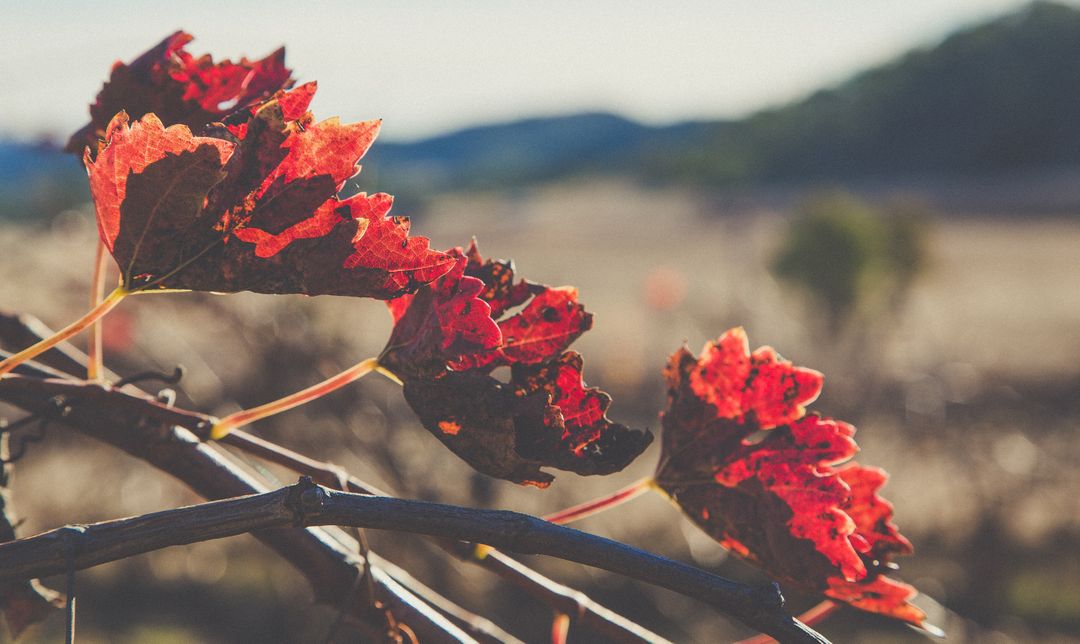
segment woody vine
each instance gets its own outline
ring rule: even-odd
[[[485,475],[539,488],[550,486],[553,468],[588,476],[617,473],[642,454],[654,436],[608,419],[611,396],[584,383],[584,358],[569,346],[594,323],[575,290],[522,279],[511,262],[484,257],[477,241],[441,252],[411,233],[408,218],[390,215],[393,198],[385,194],[339,195],[377,135],[380,122],[317,121],[308,109],[317,84],[294,85],[282,49],[260,60],[220,61],[186,52],[191,36],[179,31],[129,64],[117,63],[91,109],[91,120],[67,145],[86,165],[99,233],[89,312],[56,333],[45,334],[25,323],[6,326],[1,342],[20,349],[0,359],[0,399],[31,414],[5,429],[5,438],[31,422],[55,422],[110,443],[175,475],[208,499],[254,496],[19,539],[0,545],[0,602],[16,632],[60,600],[31,579],[79,569],[152,549],[281,525],[297,526],[290,536],[260,536],[307,574],[320,598],[339,605],[371,639],[502,640],[512,637],[448,602],[425,597],[404,573],[338,528],[299,529],[311,525],[373,527],[428,534],[449,550],[533,591],[553,608],[552,641],[564,641],[570,628],[595,628],[622,641],[656,641],[660,637],[584,599],[569,608],[557,585],[492,548],[542,553],[631,575],[691,595],[781,641],[825,641],[817,632],[784,613],[778,590],[747,588],[697,569],[558,525],[609,509],[650,490],[666,496],[707,534],[782,585],[822,596],[822,604],[803,618],[812,624],[844,605],[936,632],[912,601],[916,589],[892,577],[893,558],[913,550],[891,521],[892,506],[879,495],[886,473],[851,461],[857,450],[853,426],[806,410],[824,386],[821,373],[793,365],[767,346],[753,351],[743,329],[728,329],[696,355],[683,347],[667,363],[668,405],[661,413],[661,453],[654,477],[541,520],[520,515],[397,500],[344,473],[242,430],[375,372],[396,381],[423,426],[456,455]],[[384,301],[395,324],[383,350],[330,379],[275,401],[219,419],[175,407],[112,377],[100,339],[100,320],[129,297],[179,291],[252,292],[286,296],[329,294]],[[316,479],[276,493],[244,474],[215,443],[226,444]],[[90,339],[85,359],[67,341],[84,331]],[[106,294],[109,257],[115,261],[119,284]],[[149,537],[157,525],[177,525],[164,542]],[[331,563],[313,571],[307,551]],[[492,376],[497,367],[510,367],[507,380]]]

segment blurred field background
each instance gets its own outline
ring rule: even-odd
[[[596,321],[574,347],[586,356],[586,379],[613,394],[612,419],[657,431],[666,357],[685,341],[694,351],[729,327],[744,325],[754,346],[770,344],[786,357],[827,374],[817,411],[855,423],[863,461],[891,472],[885,494],[896,506],[896,522],[917,547],[898,574],[926,594],[929,615],[956,642],[1080,642],[1080,199],[1080,31],[1080,12],[1044,2],[960,34],[799,102],[738,121],[634,129],[615,117],[595,115],[525,121],[408,143],[377,143],[353,187],[399,194],[399,208],[437,248],[466,244],[474,233],[485,256],[513,257],[522,276],[549,284],[575,284]],[[384,304],[350,299],[185,294],[130,299],[106,321],[107,364],[120,374],[185,365],[178,405],[220,415],[285,395],[379,352],[391,326]],[[335,614],[313,604],[303,578],[247,537],[161,551],[80,573],[80,642],[320,642]],[[550,490],[526,489],[475,474],[422,429],[393,384],[374,376],[317,402],[255,426],[252,430],[408,497],[542,514],[605,493],[652,472],[658,444],[620,475],[594,479],[560,473]],[[84,311],[96,230],[76,164],[45,145],[0,145],[6,221],[0,229],[0,308],[34,314],[56,328]],[[14,491],[23,534],[194,503],[194,495],[145,464],[55,427],[16,464]],[[875,226],[913,212],[918,251],[911,273],[871,257],[854,285],[851,306],[831,309],[794,281],[781,279],[777,260],[797,223],[822,204],[831,212],[868,211]],[[477,569],[452,561],[418,538],[372,533],[372,547],[441,592],[530,642],[547,637],[550,613]],[[689,599],[581,567],[533,558],[529,563],[676,642],[727,642],[749,633]],[[649,495],[581,523],[581,527],[740,579],[763,580],[754,569],[730,558],[658,496]],[[847,609],[819,627],[834,642],[920,642],[921,634]],[[20,640],[55,641],[63,634],[59,615]],[[840,262],[837,247],[821,247],[821,263]],[[572,629],[571,642],[598,641],[585,629]],[[793,610],[817,601],[787,592]],[[14,420],[21,413],[1,406],[0,415]],[[274,469],[284,484],[296,477]]]

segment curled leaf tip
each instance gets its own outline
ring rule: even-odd
[[[183,124],[195,129],[221,119],[233,111],[261,101],[292,84],[291,71],[284,64],[285,48],[280,48],[262,59],[215,62],[209,55],[195,56],[186,51],[185,46],[193,40],[193,36],[178,30],[130,63],[116,62],[111,68],[109,78],[90,107],[91,120],[69,139],[67,150],[78,154],[106,136],[106,126],[117,112],[125,110],[136,120],[151,112],[167,124]]]

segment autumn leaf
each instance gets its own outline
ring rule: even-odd
[[[606,413],[612,401],[611,396],[595,387],[587,387],[583,378],[583,357],[570,350],[557,358],[534,364],[520,362],[513,365],[511,381],[516,396],[527,399],[545,394],[551,410],[542,417],[544,426],[519,435],[518,452],[527,458],[581,474],[608,474],[619,471],[636,458],[651,443],[651,433],[631,429],[608,419]]]
[[[493,477],[542,488],[547,487],[555,477],[540,469],[545,463],[523,456],[517,447],[522,433],[544,426],[544,418],[555,411],[539,396],[526,399],[515,396],[512,386],[484,374],[450,372],[437,379],[405,379],[403,392],[407,401],[425,428],[456,454],[478,471]]]
[[[291,85],[291,71],[284,66],[284,47],[262,59],[214,62],[210,55],[194,57],[184,48],[194,37],[181,31],[177,31],[130,63],[115,63],[105,84],[90,108],[91,121],[70,138],[66,150],[81,154],[86,147],[93,147],[105,136],[108,125],[117,113],[124,111],[135,121],[152,112],[166,125],[183,124],[195,131],[237,110],[266,99],[278,91]]]
[[[313,83],[280,94],[252,109],[243,109],[219,126],[204,129],[203,136],[194,136],[185,125],[166,127],[153,113],[132,124],[123,112],[114,119],[96,153],[88,149],[85,156],[102,241],[116,259],[126,291],[173,289],[231,292],[245,290],[267,293],[337,294],[389,299],[414,290],[452,268],[453,258],[429,248],[425,237],[409,237],[409,219],[388,216],[393,198],[384,194],[336,197],[346,180],[358,171],[357,161],[371,145],[379,129],[378,120],[344,125],[335,118],[316,123],[306,108],[316,88]]]
[[[583,474],[608,474],[622,469],[649,445],[652,435],[609,421],[605,414],[611,400],[607,394],[583,384],[581,355],[564,350],[591,325],[592,318],[578,302],[576,289],[554,287],[516,279],[512,262],[483,260],[474,243],[467,252],[459,248],[447,252],[456,258],[455,268],[414,295],[405,295],[388,303],[396,326],[379,362],[404,381],[404,395],[424,426],[459,456],[486,475],[545,488],[554,477],[540,468],[547,466]],[[497,366],[512,366],[508,383],[489,375]]]
[[[884,576],[893,555],[911,553],[912,547],[891,522],[892,506],[876,494],[887,478],[882,470],[850,464],[839,468],[856,454],[855,429],[847,423],[806,413],[805,408],[821,392],[822,374],[795,366],[766,346],[751,353],[745,333],[738,327],[707,344],[699,357],[684,348],[673,354],[665,374],[669,385],[669,404],[662,417],[662,453],[655,480],[696,524],[732,551],[762,567],[770,576],[807,591],[817,592],[859,608],[922,626],[926,616],[908,601],[916,594],[913,588]]]
[[[479,278],[465,275],[469,261],[459,247],[446,252],[455,262],[450,271],[416,293],[403,295],[387,303],[394,321],[394,327],[379,362],[405,380],[430,380],[445,375],[450,363],[462,355],[497,349],[502,344],[502,335],[499,327],[492,317],[492,308],[482,296],[485,292],[485,283]]]
[[[518,364],[534,364],[560,355],[574,340],[591,327],[592,317],[578,301],[578,291],[572,287],[552,287],[523,280],[515,282],[513,262],[483,260],[474,241],[466,252],[459,247],[446,252],[455,259],[455,267],[428,289],[392,301],[388,304],[396,326],[379,362],[402,378],[437,377],[447,371],[489,373],[497,367]],[[507,316],[509,309],[522,306],[519,312]]]

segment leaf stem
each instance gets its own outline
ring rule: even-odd
[[[400,386],[404,386],[403,381],[395,374],[391,371],[380,364],[378,364],[374,370],[393,382]]]
[[[571,620],[569,615],[565,613],[556,613],[553,619],[551,638],[552,644],[567,644],[567,639]]]
[[[211,440],[219,440],[235,429],[306,403],[316,399],[355,381],[378,368],[377,358],[369,358],[338,374],[317,384],[269,403],[250,409],[234,413],[218,421],[211,430],[210,435]]]
[[[23,350],[0,362],[0,377],[2,377],[19,365],[35,357],[83,331],[110,311],[125,297],[131,293],[122,287],[118,287],[89,311],[77,320],[53,335]]]
[[[104,371],[103,367],[102,324],[100,320],[93,323],[89,332],[87,352],[88,356],[87,369],[87,380],[98,381],[102,376]],[[104,243],[99,239],[97,244],[90,290],[90,307],[95,307],[104,300],[104,285],[107,267],[108,256]]]
[[[542,517],[552,523],[563,525],[593,515],[631,500],[654,488],[656,483],[652,477],[648,477],[639,480],[606,496],[579,504]]]

